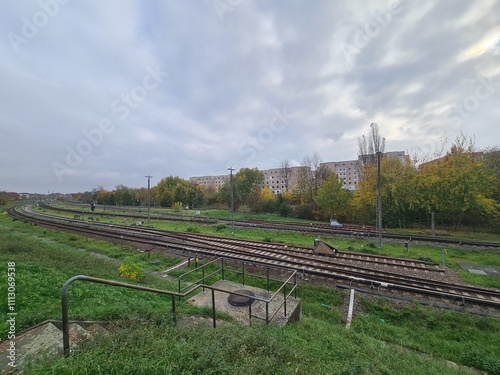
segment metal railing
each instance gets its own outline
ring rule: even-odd
[[[206,278],[214,275],[220,272],[224,281],[224,272],[234,272],[242,274],[244,286],[245,275],[244,268],[245,263],[243,261],[243,272],[230,270],[225,267],[224,258],[219,258],[182,275],[179,280],[184,276],[193,272],[201,269],[202,273],[202,279],[192,282],[186,287],[182,288],[183,292],[181,290],[181,283],[179,282],[179,292],[163,290],[109,280],[83,275],[78,275],[69,279],[63,284],[61,292],[62,312],[63,350],[65,356],[69,356],[70,352],[69,321],[69,304],[68,289],[71,284],[76,281],[83,281],[108,285],[171,296],[172,312],[172,316],[174,323],[176,320],[176,297],[181,298],[189,295],[198,289],[210,289],[212,294],[212,311],[213,327],[216,328],[216,319],[215,292],[230,293],[249,298],[255,301],[259,301],[266,304],[266,314],[265,319],[252,314],[252,303],[249,304],[249,324],[252,317],[265,320],[267,325],[273,319],[281,308],[284,307],[284,316],[287,317],[287,311],[286,302],[293,292],[295,300],[297,297],[297,286],[296,279],[297,271],[293,270],[288,278],[274,294],[268,299],[228,291],[205,284]],[[277,308],[273,315],[269,318],[269,305],[278,295],[283,290],[283,301]],[[221,267],[207,275],[204,272],[204,268],[218,261],[221,261]],[[286,291],[286,287],[293,277],[293,286],[287,295]],[[267,270],[268,292],[269,290],[269,266]],[[254,274],[253,277],[260,278],[264,278]]]
[[[274,279],[270,277],[270,269],[278,269],[283,271],[283,268],[275,267],[255,262],[249,262],[241,261],[241,270],[227,267],[227,259],[223,258],[217,258],[183,274],[178,277],[178,293],[180,294],[184,290],[195,285],[199,285],[205,292],[205,288],[212,289],[212,306],[214,309],[215,303],[215,291],[244,297],[253,300],[249,304],[249,324],[251,324],[251,318],[264,319],[267,325],[276,315],[283,306],[284,309],[284,316],[287,317],[287,307],[286,303],[288,298],[293,294],[293,298],[297,299],[297,270],[290,270],[291,274],[286,281]],[[206,286],[206,280],[210,277],[220,273],[221,280],[225,280],[225,276],[228,272],[241,275],[241,281],[243,286],[249,274],[245,272],[245,265],[249,265],[250,270],[258,265],[264,266],[266,271],[264,277],[257,274],[251,273],[251,278],[260,279],[265,279],[268,293],[270,290],[270,281],[283,283],[271,297],[267,299],[229,291],[213,287]],[[252,302],[259,301],[266,305],[266,311],[265,318],[252,314]],[[275,310],[271,317],[269,315],[269,304],[276,299],[280,292],[283,291],[283,301]],[[196,272],[201,272],[201,278],[191,282],[186,281],[184,287],[181,285],[182,279]],[[220,262],[221,267],[207,273],[204,269]],[[286,286],[290,283],[293,278],[293,285],[287,295]],[[234,262],[239,263],[238,261],[232,260]],[[215,318],[214,320],[214,328],[215,326]]]
[[[179,296],[182,297],[198,289],[198,286],[183,294],[180,294],[176,292],[162,290],[124,283],[82,275],[77,275],[67,280],[64,284],[61,291],[62,313],[63,348],[65,357],[69,355],[70,344],[69,331],[69,312],[68,289],[71,284],[77,280],[103,284],[149,292],[171,296],[173,320],[176,321],[175,312],[176,308],[175,297]]]

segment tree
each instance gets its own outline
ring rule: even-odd
[[[275,198],[275,209],[281,217],[287,217],[291,215],[292,209],[290,205],[287,201],[284,194],[277,194]]]
[[[98,204],[109,205],[115,204],[115,197],[113,192],[108,191],[104,189],[100,189],[97,193],[95,197],[95,200]]]
[[[205,199],[204,201],[204,196],[202,186],[192,183],[190,183],[187,194],[187,204],[192,208],[198,208],[204,205]]]
[[[260,194],[260,198],[265,200],[266,199],[274,199],[275,197],[274,193],[270,190],[268,186],[263,186],[261,189]]]
[[[123,185],[118,185],[115,190],[114,192],[116,203],[120,205],[132,205],[135,200],[135,196],[134,191],[130,188]]]
[[[500,202],[500,148],[494,147],[485,150],[483,154],[483,160],[487,173],[492,176],[493,182],[490,187],[491,189],[488,196],[494,199],[498,205]]]
[[[385,138],[381,137],[377,123],[371,123],[370,127],[371,129],[367,138],[364,134],[361,138],[358,138],[358,159],[360,163],[359,168],[361,180],[364,176],[364,168],[369,164],[376,164],[377,160],[376,155],[377,152],[385,153]]]
[[[298,190],[301,197],[301,204],[309,204],[314,203],[314,198],[320,186],[329,176],[332,172],[326,167],[321,165],[321,158],[315,151],[313,155],[305,157],[302,162],[302,166],[298,170]]]
[[[419,177],[419,194],[420,204],[426,213],[438,212],[441,220],[447,221],[453,224],[456,230],[468,217],[480,218],[484,220],[487,216],[496,215],[498,211],[494,200],[490,194],[495,181],[495,176],[489,171],[481,152],[475,149],[474,140],[461,134],[455,141],[450,150],[445,156],[437,160],[421,165]]]
[[[343,218],[346,216],[346,212],[349,205],[350,197],[350,193],[343,188],[343,184],[340,180],[337,175],[333,174],[328,177],[328,178],[321,186],[318,190],[317,194],[314,199],[321,211],[324,217],[329,219],[336,218]]]
[[[218,201],[219,197],[218,191],[214,185],[215,184],[210,184],[212,185],[204,186],[203,185],[199,186],[199,188],[203,196],[203,202],[209,206],[214,204]]]
[[[407,227],[407,225],[415,220],[415,216],[419,209],[417,203],[415,191],[417,184],[417,170],[414,164],[408,161],[404,162],[397,158],[386,158],[382,160],[381,172],[382,188],[381,192],[382,196],[383,219],[386,226],[397,227]],[[377,181],[374,181],[375,186]]]
[[[189,183],[187,181],[180,178],[180,177],[169,176],[162,179],[158,182],[156,192],[155,190],[156,196],[155,198],[159,205],[163,207],[171,207],[175,201],[186,201],[186,192],[182,186]]]
[[[252,169],[248,168],[242,168],[236,174],[233,179],[234,196],[235,204],[247,204],[251,193],[253,192],[256,196],[260,197],[260,190],[264,183],[264,177],[263,173],[256,168]]]
[[[414,221],[416,215],[420,209],[420,202],[417,196],[417,191],[419,187],[416,165],[408,161],[404,162],[397,158],[385,158],[381,160],[381,192],[383,225],[394,227],[405,227],[410,223]],[[365,168],[365,178],[361,181],[353,195],[352,202],[352,210],[357,221],[363,224],[374,224],[376,217],[377,185],[377,165],[373,164],[368,164]]]

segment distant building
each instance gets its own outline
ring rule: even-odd
[[[360,181],[360,170],[362,165],[361,161],[363,157],[359,156],[357,160],[352,160],[333,162],[329,162],[321,163],[321,166],[325,166],[339,177],[339,180],[343,182],[344,188],[350,191],[355,191]],[[382,153],[382,157],[387,158],[397,158],[403,162],[406,162],[408,159],[408,155],[406,155],[405,151],[394,151],[390,152]]]
[[[267,169],[261,171],[264,175],[264,186],[267,186],[275,194],[280,194],[285,192],[294,190],[298,185],[298,180],[299,170],[305,167],[299,166],[294,167],[290,167],[286,170],[282,168]],[[360,177],[361,155],[358,159],[352,160],[327,162],[319,164],[336,174],[343,183],[346,190],[355,191],[360,181]],[[202,186],[212,186],[218,190],[225,182],[229,180],[229,175],[209,176],[190,177],[189,181]],[[397,158],[404,162],[408,160],[408,155],[403,151],[394,151],[381,154],[384,158],[393,157]]]
[[[281,194],[287,191],[292,191],[298,184],[298,170],[303,167],[290,167],[286,170],[283,168],[277,168],[265,170],[260,171],[264,174],[264,185],[268,187],[274,194]]]
[[[356,160],[352,160],[333,162],[329,162],[321,163],[321,166],[328,168],[332,172],[336,174],[341,182],[343,182],[345,189],[352,191],[356,190],[356,188],[359,182],[359,162],[356,158]]]
[[[212,186],[217,190],[221,189],[219,188],[224,185],[226,181],[229,181],[229,175],[220,175],[218,176],[207,176],[191,177],[190,176],[189,181],[196,184],[207,187]]]

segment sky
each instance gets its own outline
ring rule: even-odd
[[[278,168],[284,159],[297,166],[315,151],[324,162],[357,159],[359,137],[370,134],[370,123],[377,123],[381,135],[386,138],[386,151],[405,151],[412,155],[431,155],[461,134],[474,138],[476,147],[483,149],[500,145],[500,0],[390,0],[386,1],[338,0],[189,0],[181,1],[87,0],[4,1],[0,15],[0,191],[72,193],[88,191],[100,187],[113,191],[119,184],[134,188],[147,187],[147,174],[152,176],[151,185],[170,175],[182,177],[228,174],[228,168]]]

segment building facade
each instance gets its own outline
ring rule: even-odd
[[[338,175],[340,181],[344,184],[344,188],[350,191],[355,191],[359,181],[359,160],[354,160],[343,161],[333,162],[329,162],[321,163],[321,166],[328,168],[332,172]]]
[[[285,192],[294,190],[298,185],[299,170],[307,167],[299,166],[294,167],[268,169],[260,171],[264,174],[264,186],[266,186],[275,194],[280,194]],[[360,171],[362,164],[362,155],[357,158],[359,159],[351,160],[326,162],[319,164],[323,167],[328,168],[331,172],[335,173],[344,184],[344,188],[350,191],[355,191],[360,181]],[[210,176],[190,177],[188,181],[204,186],[213,186],[218,190],[227,181],[229,181],[229,175],[224,175],[220,176]],[[397,158],[404,162],[408,161],[408,155],[403,151],[392,151],[381,154],[385,158]]]
[[[203,186],[208,187],[212,187],[216,189],[218,191],[220,187],[224,185],[226,181],[229,181],[229,175],[220,175],[218,176],[204,176],[190,177],[189,180],[192,183]]]

